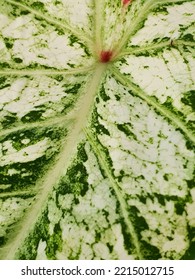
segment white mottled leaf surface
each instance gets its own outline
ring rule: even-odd
[[[76,1],[62,0],[18,1],[12,0],[0,1],[0,217],[0,259],[61,259],[98,260],[165,259],[194,259],[195,230],[194,143],[195,74],[194,31],[195,1],[175,0],[134,0],[124,5],[122,0],[111,1],[105,0],[80,0]]]

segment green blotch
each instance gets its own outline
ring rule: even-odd
[[[76,196],[75,199],[77,199],[77,196],[82,195],[80,196],[84,196],[88,190],[89,187],[87,181],[87,177],[88,177],[86,169],[84,165],[83,166],[83,161],[87,160],[87,156],[83,146],[82,144],[78,149],[77,160],[74,161],[72,165],[68,170],[65,176],[61,180],[58,187],[58,193],[64,195],[68,193],[72,193]]]
[[[98,105],[100,102],[100,101],[99,97],[96,97],[95,101]]]
[[[76,44],[78,42],[78,38],[75,36],[71,34],[69,37],[70,46],[73,46],[75,42]]]
[[[45,241],[49,240],[49,233],[48,235],[49,227],[49,221],[47,217],[47,210],[45,210],[42,214],[42,216],[35,225],[34,229],[33,229],[25,240],[24,244],[20,248],[18,252],[17,253],[16,258],[20,260],[35,260],[37,255],[37,251],[39,243],[40,240]]]
[[[7,79],[4,77],[0,77],[0,86],[3,85],[4,85],[4,84]]]
[[[0,236],[0,246],[4,245],[5,243],[5,237],[4,236]]]
[[[117,178],[119,183],[120,182],[121,182],[123,178],[125,175],[125,174],[124,170],[120,170],[120,174]]]
[[[42,2],[36,1],[38,2],[34,2],[31,6],[32,8],[43,11],[44,9],[44,4]]]
[[[154,194],[156,198],[157,198],[159,203],[163,206],[165,206],[165,200],[166,200],[165,196],[164,196],[160,194],[156,193]]]
[[[9,80],[5,77],[0,77],[0,89],[2,89],[10,86],[10,83],[6,81]]]
[[[0,69],[9,68],[9,64],[5,62],[1,63],[0,61]]]
[[[101,239],[101,232],[97,231],[95,231],[95,242],[98,243]]]
[[[71,186],[70,186],[68,178],[64,177],[66,178],[61,179],[61,180],[58,187],[57,192],[57,193],[61,195],[65,195],[69,193],[71,193]]]
[[[100,124],[98,120],[98,116],[97,109],[95,109],[92,116],[92,122],[91,122],[93,127],[95,130],[95,134],[97,135],[101,134],[105,134],[109,136],[110,136],[110,134],[108,130],[109,129],[107,129],[102,125]]]
[[[178,199],[175,204],[175,208],[177,216],[178,215],[182,215],[185,209],[185,206],[186,202],[184,200],[180,199]]]
[[[80,161],[86,162],[88,158],[87,154],[85,150],[84,145],[81,145],[78,149],[78,158],[82,160]]]
[[[61,5],[61,1],[56,0],[55,3],[55,5]]]
[[[12,48],[14,44],[14,40],[9,38],[4,38],[4,41],[7,48],[10,49]]]
[[[127,62],[125,58],[124,57],[119,60],[120,64],[120,65],[125,64],[127,64]],[[134,47],[133,45],[132,49],[136,48]]]
[[[27,69],[39,69],[40,67],[41,66],[37,63],[36,62],[32,63],[25,68]],[[48,68],[46,67],[44,66],[44,68]]]
[[[195,228],[188,227],[188,236],[190,244],[184,255],[182,256],[181,260],[195,260],[195,238],[194,240],[195,232]]]
[[[185,97],[184,97],[180,100],[186,105],[191,106],[194,111],[195,109],[195,90],[190,90],[192,91],[187,91],[189,92],[185,93]]]
[[[83,196],[85,195],[88,189],[87,177],[85,176],[87,175],[86,170],[83,164],[81,163],[77,163],[69,170],[68,174],[70,182],[70,183],[72,186],[72,192],[77,195],[79,194]]]
[[[54,226],[54,232],[52,236],[49,236],[48,240],[47,241],[47,246],[45,251],[48,258],[48,259],[52,260],[56,260],[56,251],[62,251],[62,241],[63,243],[62,236],[62,232],[60,226],[60,224],[59,223]]]
[[[74,46],[75,43],[81,44],[80,45],[84,51],[87,56],[90,56],[89,50],[87,49],[86,45],[79,41],[79,40],[76,36],[71,34],[69,37],[69,44],[70,46]]]
[[[49,161],[50,160],[45,157],[47,156],[43,156],[31,162],[23,163],[16,163],[6,166],[2,167],[0,173],[0,179],[1,183],[6,184],[11,184],[11,188],[4,190],[7,191],[12,191],[23,190],[27,189],[27,191],[30,186],[33,186],[38,178],[43,175],[43,172],[46,168],[45,164],[46,165]],[[14,169],[19,172],[17,173],[12,175],[8,175],[9,168],[10,169]]]
[[[21,121],[25,123],[26,122],[33,122],[39,120],[42,116],[42,115],[45,110],[43,109],[38,110],[40,111],[32,111],[27,114],[21,118]]]
[[[169,179],[169,174],[164,174],[163,177],[165,181],[168,181]]]
[[[161,256],[158,248],[144,241],[142,238],[141,232],[147,229],[149,229],[148,225],[145,220],[141,215],[141,213],[135,206],[131,206],[129,211],[130,215],[130,218],[132,222],[136,233],[140,242],[141,252],[144,259],[148,260],[152,259],[156,260],[160,258],[161,258]]]
[[[115,95],[116,100],[119,101],[120,101],[121,98],[120,95]]]
[[[114,246],[109,243],[106,243],[107,248],[108,247],[110,255],[111,254],[112,254],[114,247]]]
[[[125,249],[128,253],[129,255],[134,254],[135,250],[135,245],[134,247],[133,241],[131,237],[131,235],[130,235],[125,222],[122,216],[119,220],[119,221],[121,225],[122,234],[124,239],[124,245]]]
[[[95,126],[97,134],[105,134],[109,136],[110,136],[110,135],[109,131],[103,126],[104,125],[98,124],[93,125]]]
[[[60,29],[56,29],[56,30],[59,36],[60,35],[64,35],[65,34],[64,30]]]
[[[22,63],[24,61],[20,58],[16,58],[18,57],[14,58],[13,57],[14,62],[18,63]]]
[[[101,89],[100,90],[99,96],[100,96],[102,100],[106,102],[106,101],[110,100],[110,97],[106,94],[104,86],[102,85]]]
[[[158,248],[142,240],[141,245],[141,251],[144,259],[147,260],[157,260],[161,258],[161,256],[160,252]]]
[[[23,9],[20,13],[20,15],[26,15],[30,13],[30,11],[24,10]]]
[[[3,166],[0,170],[0,180],[1,184],[11,185],[10,188],[4,191],[10,191],[25,190],[33,186],[36,182],[36,180],[46,172],[49,167],[55,156],[59,152],[61,143],[60,139],[66,135],[66,129],[61,127],[54,127],[56,128],[39,129],[35,129],[24,131],[20,133],[13,133],[5,137],[2,141],[12,140],[12,144],[15,149],[20,150],[31,145],[35,144],[40,141],[48,137],[56,143],[55,148],[52,146],[47,149],[44,156],[40,157],[35,160],[29,162],[23,163],[14,163],[9,165]],[[10,168],[18,171],[17,173],[10,175],[8,173]],[[24,144],[20,141],[24,139],[28,139],[31,141],[27,144]]]
[[[66,89],[65,90],[66,93],[75,94],[77,94],[81,86],[81,84],[77,83],[73,85],[72,85]],[[67,86],[66,83],[65,86]]]
[[[187,180],[187,184],[189,188],[190,189],[194,188],[195,184],[195,180],[193,179],[191,180]]]
[[[75,65],[71,63],[67,63],[68,66],[70,66],[70,68],[75,68]]]
[[[130,124],[117,124],[117,128],[121,131],[125,133],[125,135],[129,136],[136,140],[137,140],[136,136],[134,134],[131,130]]]
[[[168,13],[166,5],[165,4],[162,6],[158,6],[154,11],[154,13],[160,13],[166,15],[170,14]]]
[[[166,102],[163,103],[163,107],[164,106],[168,109],[178,117],[185,122],[184,116],[185,117],[182,112],[178,111],[173,105],[173,99],[170,97],[168,97],[166,101]]]
[[[58,76],[54,76],[54,79],[58,81],[59,82],[60,82],[64,79],[63,75],[56,75]]]
[[[148,143],[153,144],[154,142],[154,140],[151,136],[148,140]]]
[[[193,35],[188,33],[189,34],[185,34],[182,38],[184,41],[193,42],[194,40],[194,39]]]

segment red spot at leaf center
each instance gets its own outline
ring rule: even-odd
[[[112,53],[113,55],[112,51],[101,51],[100,57],[100,61],[103,63],[106,63],[110,61],[112,57]]]
[[[125,6],[129,6],[127,5],[131,4],[132,0],[122,0],[122,4]]]

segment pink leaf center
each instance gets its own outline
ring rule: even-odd
[[[100,56],[100,60],[102,63],[106,63],[110,61],[112,57],[113,54],[112,51],[101,51]]]
[[[132,0],[122,0],[123,7],[124,6],[129,6],[127,5],[131,4]]]

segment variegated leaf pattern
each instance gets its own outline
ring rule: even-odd
[[[195,259],[195,229],[194,142],[195,65],[194,36],[195,1],[175,0],[133,0],[126,4],[119,0],[114,1],[106,0],[29,0],[0,0],[0,176],[0,259],[78,259],[82,260],[163,259]]]

